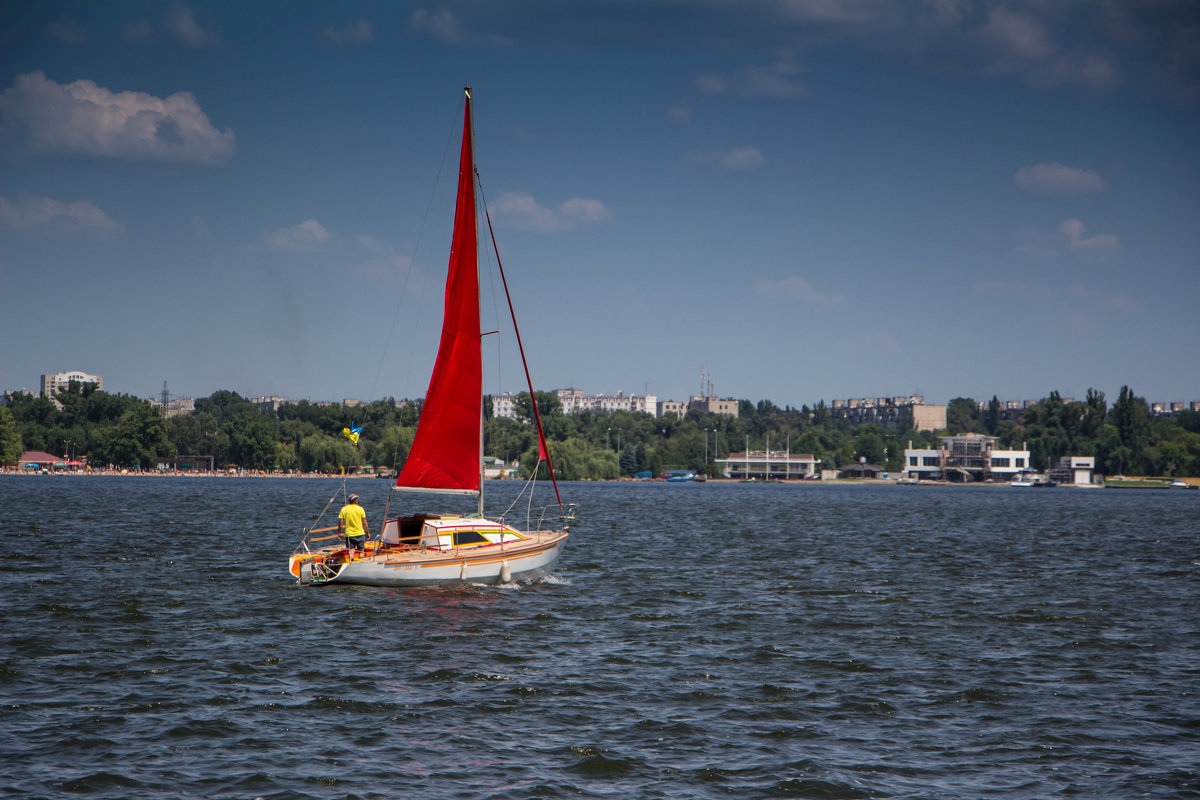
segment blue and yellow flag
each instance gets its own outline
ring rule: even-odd
[[[357,445],[362,428],[362,426],[354,426],[352,422],[351,427],[343,427],[343,435],[356,445]]]

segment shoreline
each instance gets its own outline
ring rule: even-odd
[[[107,470],[84,470],[49,472],[12,470],[0,470],[0,476],[86,478],[122,477],[149,478],[202,478],[325,479],[394,480],[395,476],[363,474],[261,472],[211,472]],[[746,481],[738,479],[709,478],[705,481],[674,482],[684,484],[697,483],[793,486],[811,487],[818,486],[892,486],[1012,488],[1008,482],[967,482],[915,481],[897,478],[877,479],[850,479],[778,481]],[[1076,489],[1108,488],[1119,489],[1168,489],[1171,479],[1155,478],[1137,478],[1091,485],[1061,484],[1053,488]],[[579,483],[671,483],[667,480],[620,478],[573,481]],[[1200,489],[1200,478],[1182,478],[1193,489]],[[509,482],[517,479],[499,479],[489,478],[488,481]]]

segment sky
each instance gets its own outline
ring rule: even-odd
[[[201,398],[221,389],[308,401],[422,397],[437,347],[465,84],[473,86],[477,166],[536,386],[683,400],[709,386],[718,395],[795,407],[842,398],[922,394],[930,404],[961,398],[1016,400],[1130,388],[1151,402],[1200,399],[1200,4],[1187,0],[1021,2],[853,0],[546,0],[417,2],[0,2],[0,389],[37,389],[41,373],[77,370],[102,375],[107,392]],[[524,377],[508,330],[487,339],[485,391],[521,391]],[[482,279],[484,329],[498,329],[507,309],[490,269]]]

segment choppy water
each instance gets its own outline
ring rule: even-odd
[[[572,538],[553,579],[517,588],[388,590],[353,587],[300,588],[284,573],[285,557],[337,484],[314,480],[4,477],[0,479],[0,700],[0,775],[5,797],[336,798],[1169,798],[1200,797],[1200,492],[650,484],[567,485],[566,494],[581,507]],[[352,484],[377,520],[388,484],[361,480]]]

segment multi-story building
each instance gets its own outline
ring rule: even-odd
[[[19,390],[5,390],[2,397],[0,397],[0,406],[9,406],[11,398],[18,395],[29,396],[34,396],[35,393],[26,389],[21,389]]]
[[[971,433],[958,436],[940,437],[940,446],[936,449],[915,449],[910,446],[905,451],[905,472],[907,477],[922,479],[940,479],[956,482],[978,482],[990,480],[1009,480],[1030,468],[1030,452],[1026,450],[1001,450],[996,448],[997,437]]]
[[[185,414],[189,414],[195,411],[194,398],[172,398],[168,400],[164,413],[165,417],[171,417]]]
[[[673,414],[680,418],[684,417],[688,409],[687,403],[679,401],[667,400],[657,402],[657,416],[661,418],[667,414]]]
[[[250,399],[250,402],[257,406],[261,411],[273,413],[277,412],[282,405],[288,402],[285,398],[278,396],[261,396]]]
[[[657,399],[655,395],[635,396],[627,396],[620,392],[615,395],[599,395],[591,396],[576,388],[560,389],[556,392],[564,413],[577,413],[583,411],[597,411],[601,412],[624,411],[642,413],[647,413],[653,416],[657,415]]]
[[[715,459],[714,463],[723,467],[723,475],[727,478],[746,480],[802,480],[815,478],[818,462],[812,454],[798,453],[791,453],[787,451],[752,451],[730,453],[727,458]]]
[[[888,428],[900,428],[905,418],[905,411],[911,411],[914,429],[919,430],[937,430],[946,428],[947,405],[925,405],[923,396],[894,396],[889,397],[836,399],[831,402],[830,410],[833,418],[849,420],[853,424],[872,423]]]
[[[75,381],[81,384],[93,383],[98,390],[103,390],[103,377],[99,375],[93,375],[77,371],[41,374],[40,385],[41,397],[53,400],[55,395],[59,390],[68,388],[71,381]]]
[[[1150,414],[1156,416],[1176,416],[1188,410],[1195,412],[1200,410],[1200,401],[1182,402],[1176,401],[1174,402],[1155,402],[1150,404]]]
[[[695,409],[705,413],[729,415],[735,418],[739,417],[739,405],[737,400],[730,398],[720,398],[713,396],[690,396],[687,406],[688,411]]]
[[[494,395],[491,397],[493,410],[493,416],[499,418],[516,418],[514,399],[509,392],[505,392],[501,395]]]
[[[580,389],[570,388],[555,391],[563,412],[568,414],[589,411],[601,412],[624,411],[657,415],[657,399],[654,395],[638,396],[627,396],[620,392],[613,396],[605,395],[587,395]],[[503,418],[516,418],[515,398],[508,391],[500,395],[492,395],[493,416]]]

